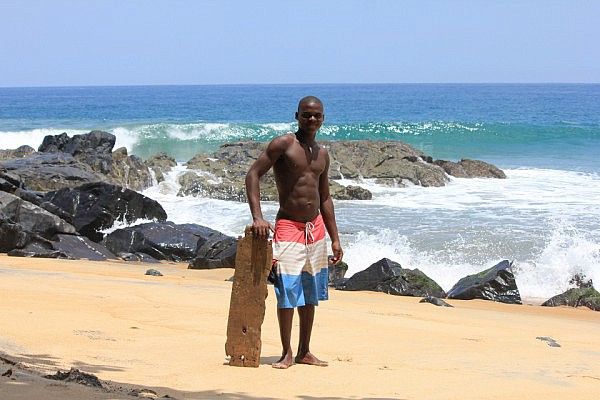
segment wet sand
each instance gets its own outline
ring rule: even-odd
[[[330,300],[317,308],[311,351],[331,364],[326,368],[296,365],[285,371],[270,368],[280,353],[274,296],[270,288],[263,331],[262,359],[260,368],[228,367],[224,348],[231,283],[226,281],[234,270],[188,270],[186,264],[143,264],[14,258],[0,255],[0,375],[11,369],[11,376],[0,377],[0,399],[103,399],[130,398],[129,391],[141,388],[153,389],[159,397],[166,395],[180,399],[222,398],[227,399],[299,398],[304,399],[348,398],[440,399],[596,399],[600,390],[600,313],[584,309],[510,305],[481,301],[448,301],[454,308],[439,307],[419,302],[419,298],[391,296],[379,293],[330,291]],[[53,374],[74,367],[108,382],[108,392],[41,378],[40,373]],[[148,267],[162,271],[163,277],[143,275]],[[551,337],[562,347],[553,347],[535,337]],[[297,315],[294,321],[293,346],[297,346]]]

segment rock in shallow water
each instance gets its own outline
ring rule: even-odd
[[[505,260],[491,268],[483,271],[477,274],[467,276],[459,280],[448,293],[448,298],[465,300],[476,299],[490,300],[504,303],[517,304],[521,304],[521,297],[512,270],[513,264]]]
[[[414,296],[420,297],[425,296],[445,297],[447,295],[440,286],[418,269],[405,269],[399,264],[386,258],[383,258],[366,269],[355,274],[347,280],[342,290],[350,290],[354,291],[361,290],[377,291],[395,295]]]

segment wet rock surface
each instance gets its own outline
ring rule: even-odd
[[[114,254],[130,254],[129,259],[137,261],[133,256],[143,253],[157,260],[182,261],[188,261],[196,257],[198,245],[202,245],[211,237],[219,232],[197,224],[176,224],[172,222],[152,222],[119,229],[107,235],[103,242]]]
[[[465,300],[474,299],[481,299],[513,304],[522,304],[520,295],[512,269],[512,263],[507,260],[504,260],[493,267],[476,274],[465,277],[459,280],[448,293],[448,298]]]
[[[99,230],[111,227],[117,219],[132,222],[138,219],[155,219],[161,221],[165,221],[167,217],[166,213],[159,203],[134,191],[110,184],[97,182],[84,185],[74,188],[67,188],[54,192],[50,192],[44,196],[44,200],[55,205],[71,216],[72,222],[78,232],[97,242],[102,241],[103,235]]]
[[[237,239],[217,232],[206,238],[204,242],[199,241],[196,251],[196,257],[189,262],[188,269],[203,269],[226,268],[235,268],[235,261],[237,249]]]
[[[363,290],[382,292],[395,295],[424,297],[425,296],[446,297],[446,294],[440,286],[418,269],[413,270],[402,268],[400,264],[386,258],[383,258],[366,269],[355,274],[346,281],[342,290],[350,290],[354,291]]]

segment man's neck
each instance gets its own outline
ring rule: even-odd
[[[299,142],[309,144],[313,144],[315,143],[316,131],[314,134],[310,134],[306,132],[299,130],[294,134]]]

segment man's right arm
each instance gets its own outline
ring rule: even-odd
[[[269,144],[266,149],[252,165],[247,173],[245,181],[246,193],[250,209],[253,219],[253,228],[254,232],[257,236],[267,238],[269,235],[269,231],[274,231],[270,223],[264,220],[260,204],[260,193],[259,180],[275,163],[286,150],[290,143],[289,135],[274,138]]]

